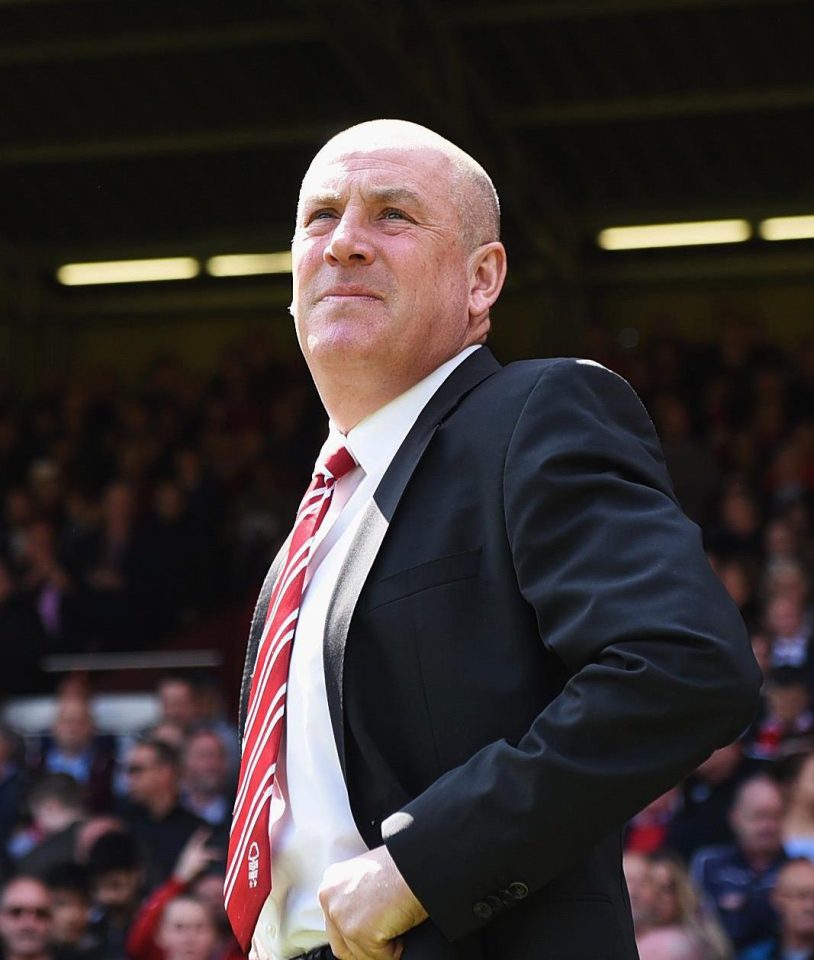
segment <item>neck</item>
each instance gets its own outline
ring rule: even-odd
[[[777,856],[776,852],[769,853],[761,851],[755,852],[743,851],[743,854],[750,867],[757,872],[762,872],[773,864]]]
[[[162,817],[169,813],[177,804],[177,794],[173,794],[152,799],[146,802],[145,805],[153,818],[157,819]]]
[[[797,933],[793,931],[784,930],[781,937],[784,950],[814,950],[814,931],[803,933]]]

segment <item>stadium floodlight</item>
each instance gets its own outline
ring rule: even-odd
[[[762,239],[769,241],[808,239],[814,238],[814,215],[778,217],[768,218],[761,221],[758,227],[759,234]]]
[[[56,277],[59,283],[69,286],[133,283],[189,279],[196,277],[200,272],[200,264],[195,258],[187,257],[161,258],[77,263],[70,263],[60,266],[56,272]]]
[[[602,230],[597,237],[597,243],[601,248],[609,251],[699,245],[736,243],[748,240],[752,235],[752,227],[748,221],[741,219],[731,219],[613,227]]]
[[[291,252],[287,250],[282,252],[262,253],[234,254],[213,256],[206,261],[206,270],[211,276],[218,277],[243,276],[266,274],[281,274],[290,273],[292,269]]]

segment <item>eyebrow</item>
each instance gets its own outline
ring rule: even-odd
[[[408,188],[400,187],[386,187],[382,188],[373,188],[366,192],[367,196],[374,201],[385,204],[392,203],[402,203],[407,202],[423,209],[423,202],[419,194]],[[332,191],[327,191],[305,199],[303,206],[308,209],[335,205],[341,202],[342,198],[338,192]]]

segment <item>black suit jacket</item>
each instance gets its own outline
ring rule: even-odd
[[[568,359],[525,362],[501,368],[485,347],[467,358],[432,397],[392,462],[361,525],[330,604],[325,637],[326,682],[335,737],[356,824],[371,848],[385,841],[401,872],[432,918],[407,937],[406,960],[465,957],[495,960],[629,960],[636,957],[628,900],[621,870],[621,824],[747,726],[756,705],[760,680],[739,615],[707,563],[697,529],[678,508],[651,422],[636,395],[620,377],[591,362]],[[265,607],[279,566],[278,558],[260,595],[244,674],[244,707]]]

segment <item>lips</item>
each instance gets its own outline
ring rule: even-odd
[[[320,300],[335,298],[351,298],[377,300],[383,299],[376,291],[361,286],[353,285],[339,285],[330,288],[319,297]]]

